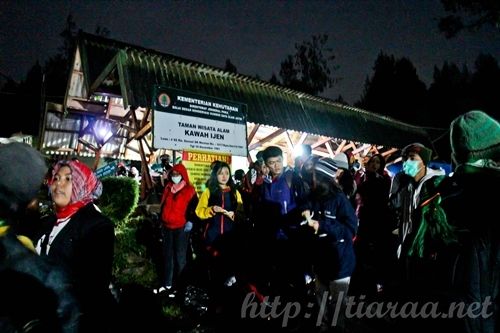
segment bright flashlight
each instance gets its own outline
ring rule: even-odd
[[[302,156],[305,152],[303,145],[297,145],[296,147],[295,145],[293,152],[294,150],[294,156],[297,157]]]

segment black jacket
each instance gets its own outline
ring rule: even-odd
[[[466,167],[457,169],[454,175],[449,181],[448,186],[442,190],[443,200],[442,205],[446,212],[448,220],[458,231],[460,247],[460,252],[455,267],[453,286],[458,295],[458,300],[468,304],[487,301],[488,296],[492,304],[487,309],[487,313],[492,315],[487,318],[480,316],[476,318],[465,317],[464,325],[467,332],[484,332],[491,333],[500,331],[500,222],[498,216],[498,190],[500,186],[500,170],[482,168]]]
[[[89,203],[72,216],[68,223],[59,233],[52,242],[47,256],[55,262],[67,269],[74,283],[76,294],[81,304],[84,315],[84,323],[97,323],[98,319],[104,316],[106,320],[110,318],[104,314],[111,314],[114,306],[114,300],[110,292],[109,286],[111,282],[114,247],[114,227],[111,221],[97,210],[93,204]],[[46,255],[44,250],[47,244],[51,230],[48,230],[42,242],[42,255]],[[56,217],[50,217],[54,222]]]
[[[8,232],[0,238],[0,282],[2,290],[0,300],[0,330],[5,329],[5,319],[9,318],[13,326],[21,327],[30,322],[36,324],[32,332],[63,332],[67,333],[78,332],[80,312],[72,290],[72,286],[62,269],[37,255],[20,243],[13,233]]]

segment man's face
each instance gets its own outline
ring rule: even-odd
[[[271,157],[266,160],[265,163],[269,169],[272,176],[278,176],[282,173],[283,169],[283,158],[282,156],[278,156],[276,157]]]
[[[420,167],[423,167],[424,165],[423,161],[419,154],[413,152],[409,154],[407,160],[418,161]]]
[[[403,171],[408,175],[416,179],[418,179],[414,177],[416,177],[420,174],[422,170],[425,170],[425,166],[422,159],[419,154],[412,152],[413,153],[409,153],[408,158],[404,160],[403,165]]]

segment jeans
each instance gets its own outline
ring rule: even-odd
[[[185,232],[183,227],[176,229],[169,229],[165,227],[162,227],[164,267],[163,286],[172,286],[174,283],[182,273],[186,265],[187,259],[187,252],[189,241],[189,232]]]

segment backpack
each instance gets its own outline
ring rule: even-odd
[[[439,176],[432,179],[431,183],[423,200],[419,206],[421,210],[420,222],[418,230],[408,251],[408,256],[415,256],[422,258],[429,256],[435,256],[438,251],[446,248],[458,242],[456,231],[448,222],[447,216],[445,211],[441,205],[442,199],[441,194],[439,190],[442,183],[446,176]]]

